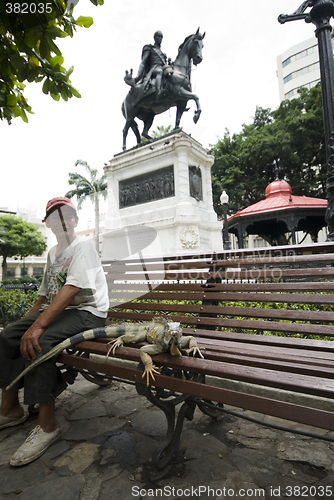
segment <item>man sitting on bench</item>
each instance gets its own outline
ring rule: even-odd
[[[104,326],[109,305],[107,284],[100,260],[95,249],[90,241],[84,241],[74,233],[78,222],[76,209],[71,200],[65,197],[51,199],[47,204],[44,221],[56,236],[57,243],[48,254],[46,270],[38,293],[39,297],[35,304],[22,319],[6,327],[0,334],[0,386],[2,390],[2,399],[0,409],[0,429],[17,425],[25,421],[27,417],[18,399],[18,391],[23,385],[22,379],[16,386],[15,390],[5,391],[6,386],[35,358],[44,354],[65,339],[87,329]],[[66,387],[66,383],[53,358],[41,364],[27,374],[24,380],[24,404],[29,405],[39,404],[38,425],[32,430],[24,444],[13,455],[10,461],[11,466],[20,466],[31,462],[41,456],[51,444],[59,438],[61,432],[60,425],[55,416],[55,399]]]

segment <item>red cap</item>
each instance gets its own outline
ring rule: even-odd
[[[41,222],[45,222],[46,218],[58,207],[65,205],[71,207],[76,213],[76,208],[72,201],[69,198],[65,197],[56,197],[50,200],[49,200],[46,206],[46,213],[45,218]]]

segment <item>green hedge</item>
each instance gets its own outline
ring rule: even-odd
[[[26,293],[20,290],[15,290],[7,291],[4,289],[0,289],[0,325],[4,326],[9,323],[18,319],[25,315],[26,313],[37,300],[38,299],[38,295],[36,291],[30,291]]]
[[[28,275],[25,276],[17,279],[18,278],[7,278],[2,280],[1,284],[3,285],[16,284],[20,285],[21,284],[34,284],[38,285],[41,283],[43,276],[39,276],[31,277]]]

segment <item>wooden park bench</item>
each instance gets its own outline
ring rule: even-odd
[[[118,348],[115,355],[106,360],[108,339],[82,342],[76,346],[76,352],[60,354],[59,361],[63,365],[83,372],[87,378],[104,384],[106,376],[135,383],[138,393],[144,395],[165,413],[168,425],[167,444],[157,455],[155,466],[161,469],[167,465],[179,442],[184,417],[191,419],[196,406],[210,416],[217,417],[224,410],[223,405],[229,405],[329,430],[334,430],[334,266],[334,244],[327,243],[308,246],[289,246],[247,250],[227,251],[210,255],[194,255],[159,258],[129,258],[125,260],[104,262],[110,293],[109,323],[149,320],[157,316],[180,322],[184,333],[194,335],[204,355],[204,359],[173,355],[166,353],[154,356],[154,365],[161,367],[161,373],[148,388],[142,376],[142,367],[138,365],[140,344],[133,344]],[[177,418],[175,407],[181,403]]]

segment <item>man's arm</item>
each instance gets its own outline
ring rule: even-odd
[[[136,83],[144,77],[148,59],[149,59],[150,55],[150,50],[148,49],[144,49],[142,57],[142,60],[139,67],[137,75],[135,78],[135,83]]]
[[[21,341],[20,350],[23,357],[29,360],[37,358],[36,357],[35,351],[42,352],[38,342],[39,337],[41,336],[44,330],[60,313],[66,309],[66,308],[81,289],[71,285],[64,285],[48,307],[44,310],[22,337]],[[35,311],[38,304],[40,305],[45,302],[45,301],[45,297],[41,296],[33,307],[28,313],[29,314]],[[42,302],[43,297],[44,301]]]

